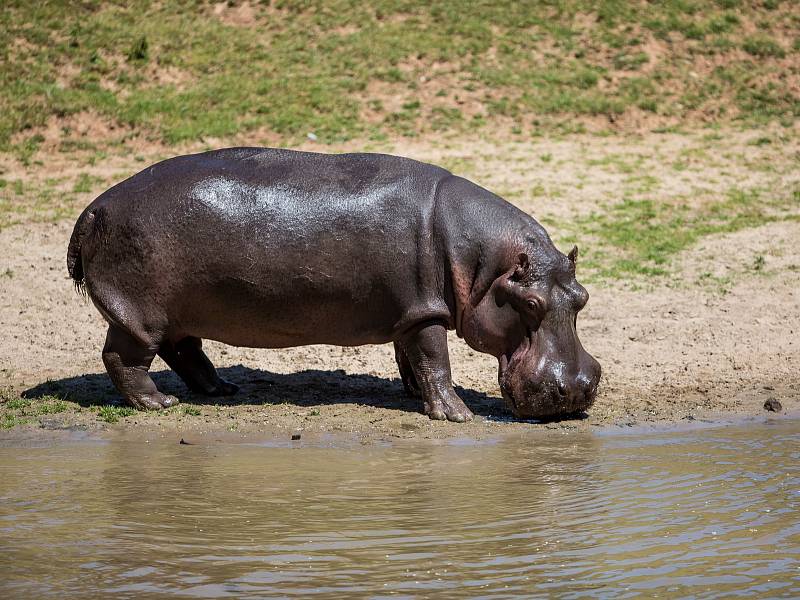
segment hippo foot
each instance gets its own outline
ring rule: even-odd
[[[235,394],[239,391],[239,386],[224,380],[219,379],[218,383],[211,385],[206,385],[202,386],[194,382],[188,386],[191,392],[195,394],[211,397],[215,397],[230,396]]]
[[[220,379],[217,385],[210,390],[202,392],[200,392],[210,397],[230,396],[236,394],[239,390],[239,386],[230,382]]]
[[[461,423],[473,420],[474,416],[470,410],[453,391],[444,398],[436,398],[425,402],[425,413],[433,420],[446,420]]]
[[[162,394],[161,392],[156,392],[149,394],[140,394],[131,396],[127,398],[130,404],[140,410],[161,410],[178,404],[179,400],[175,396]]]

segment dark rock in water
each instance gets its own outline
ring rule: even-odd
[[[301,439],[301,434],[300,432],[296,432],[292,434],[291,439],[292,441],[296,441]]]
[[[181,437],[179,444],[182,445],[193,445],[192,443],[188,442],[187,442],[182,438]]]
[[[765,401],[764,405],[764,409],[768,411],[777,412],[782,412],[782,406],[780,402],[774,397],[770,397]]]

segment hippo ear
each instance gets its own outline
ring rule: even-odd
[[[568,255],[569,260],[575,265],[578,254],[578,249],[577,245],[575,245]]]
[[[517,264],[513,274],[511,278],[514,281],[520,281],[525,280],[530,270],[530,265],[528,257],[526,253],[520,253],[517,258]]]

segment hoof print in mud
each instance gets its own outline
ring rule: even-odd
[[[143,409],[161,409],[178,401],[157,391],[148,371],[157,353],[193,391],[213,396],[234,394],[238,387],[221,379],[201,347],[203,337],[236,346],[278,348],[316,344],[351,346],[394,342],[398,366],[406,391],[420,398],[423,410],[433,419],[466,422],[474,417],[453,390],[446,332],[454,329],[472,348],[498,358],[501,392],[517,418],[565,418],[592,405],[600,375],[600,364],[583,349],[576,331],[576,317],[589,298],[575,277],[577,247],[566,255],[556,249],[545,230],[529,215],[485,189],[438,167],[404,158],[377,154],[331,155],[262,148],[232,148],[169,159],[148,168],[101,194],[79,217],[68,246],[67,263],[71,278],[86,292],[110,326],[102,356],[113,383],[130,405]]]

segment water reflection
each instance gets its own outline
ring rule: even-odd
[[[0,538],[3,594],[41,596],[173,593],[199,597],[480,595],[502,597],[536,594],[619,596],[659,593],[668,595],[749,593],[795,596],[799,593],[800,527],[798,523],[800,429],[794,422],[777,425],[639,437],[521,436],[490,444],[425,444],[331,449],[220,445],[181,446],[175,443],[84,443],[37,449],[0,448]]]

